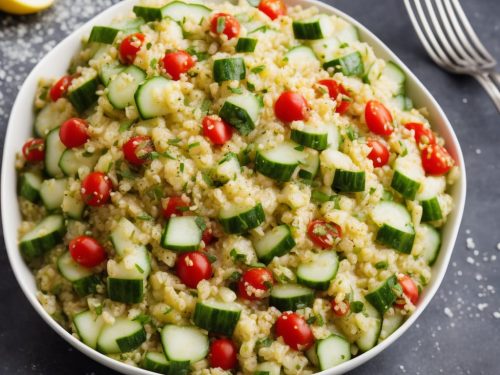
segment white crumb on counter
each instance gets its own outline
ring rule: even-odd
[[[453,313],[449,307],[445,307],[444,310],[445,315],[449,317],[449,318],[453,318],[454,314],[453,316]]]

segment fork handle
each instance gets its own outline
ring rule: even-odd
[[[472,76],[482,85],[482,86],[488,94],[495,105],[499,113],[500,111],[500,91],[496,85],[495,86],[494,79],[500,84],[500,79],[496,73],[492,73],[492,76],[497,75],[491,78],[488,73],[479,73]]]

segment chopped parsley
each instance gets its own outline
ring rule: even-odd
[[[185,166],[183,162],[181,162],[179,166],[179,169],[182,174],[184,172],[184,168]]]
[[[150,68],[153,69],[157,66],[158,60],[155,58],[153,58],[150,63]]]
[[[144,213],[142,214],[138,216],[137,215],[137,219],[145,221],[149,221],[153,220],[153,217],[147,214],[148,213]]]
[[[224,16],[220,17],[218,17],[217,20],[216,32],[218,33],[222,33],[224,31],[226,24],[226,20]]]
[[[188,149],[190,149],[196,147],[200,145],[200,142],[193,142],[195,143],[188,144]]]
[[[238,251],[237,250],[233,248],[230,252],[230,255],[234,262],[243,262],[247,259],[246,258],[245,254],[238,253]]]
[[[136,263],[135,266],[137,270],[141,273],[144,273],[145,272],[143,268],[141,267]]]
[[[229,87],[230,91],[233,93],[238,94],[242,94],[243,92],[243,91],[240,87],[232,88],[234,87]]]
[[[358,313],[363,311],[364,307],[364,306],[363,302],[359,301],[354,301],[350,303],[350,307],[352,312],[354,313]]]
[[[216,256],[212,254],[206,253],[206,256],[210,263],[215,263],[213,262],[217,261],[217,257]]]
[[[379,270],[382,269],[387,269],[388,267],[388,262],[386,261],[379,261],[381,262],[377,262],[374,266],[375,268]]]
[[[144,314],[140,314],[134,318],[133,317],[133,321],[136,321],[142,324],[142,325],[147,324],[151,322],[151,317],[148,315]]]
[[[206,224],[203,218],[199,217],[196,217],[195,220],[195,222],[201,231],[204,231],[206,228]]]
[[[265,65],[261,65],[257,66],[251,69],[251,72],[257,74],[261,72],[265,69]]]
[[[181,143],[181,139],[176,137],[177,138],[175,138],[168,140],[168,144],[171,145],[177,145],[180,141]]]
[[[130,128],[134,122],[129,120],[130,121],[125,121],[121,123],[120,122],[119,131],[120,133],[124,132],[130,129]]]
[[[202,114],[206,115],[209,111],[212,104],[212,102],[208,99],[204,99],[200,108],[202,113]]]

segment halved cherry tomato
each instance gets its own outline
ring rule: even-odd
[[[79,264],[84,267],[91,268],[95,267],[103,262],[106,258],[106,253],[104,249],[98,241],[92,237],[83,235],[75,238],[70,241],[69,246],[69,250],[71,255],[75,262]]]
[[[191,55],[185,51],[179,51],[166,53],[162,60],[162,65],[166,72],[171,76],[173,80],[179,80],[181,75],[182,74],[187,72],[195,65],[195,61]]]
[[[310,222],[308,226],[307,231],[309,237],[314,244],[324,249],[331,248],[334,244],[336,238],[340,238],[342,236],[342,232],[340,226],[334,223],[329,223],[321,219],[317,219]]]
[[[45,143],[43,139],[37,138],[32,138],[27,141],[23,146],[22,151],[25,160],[31,163],[43,161],[45,156]]]
[[[214,242],[215,238],[213,234],[213,232],[211,228],[206,228],[202,234],[202,240],[205,246],[207,246]]]
[[[455,162],[448,152],[444,147],[437,144],[431,144],[424,147],[421,151],[422,166],[427,174],[434,175],[442,175],[447,173],[454,166]]]
[[[414,131],[414,137],[416,142],[419,147],[424,147],[429,144],[433,144],[436,143],[436,138],[434,134],[431,129],[426,127],[423,123],[408,123],[404,125],[407,129]]]
[[[169,198],[168,197],[168,201],[165,206],[163,210],[163,215],[165,218],[169,218],[174,215],[177,216],[182,216],[185,211],[186,211],[190,204],[182,199],[182,197],[178,196],[173,196]]]
[[[49,95],[52,101],[56,101],[67,93],[68,88],[69,88],[74,77],[69,75],[67,75],[62,77],[57,81],[54,84],[51,88],[49,92]]]
[[[142,165],[151,159],[151,154],[154,150],[154,144],[149,136],[135,136],[130,138],[127,142],[123,144],[122,151],[123,149],[124,156],[128,163],[138,166]]]
[[[302,317],[296,313],[290,312],[284,312],[277,320],[275,324],[275,331],[277,336],[283,338],[284,342],[294,350],[306,350],[312,346],[314,342],[314,336],[311,329],[303,317]]]
[[[342,114],[346,112],[349,107],[351,103],[350,98],[347,91],[342,84],[339,83],[334,80],[330,79],[325,79],[317,82],[322,85],[327,87],[329,94],[330,98],[336,101],[337,103],[336,109],[335,109],[337,113]]]
[[[229,14],[223,13],[217,13],[212,16],[211,22],[211,32],[218,34],[225,34],[229,40],[238,36],[240,32],[240,25],[237,19],[233,16]]]
[[[258,9],[269,17],[273,20],[279,17],[287,14],[287,8],[283,0],[261,0],[259,4]]]
[[[371,149],[370,153],[367,155],[370,160],[372,160],[373,166],[377,168],[381,167],[387,164],[389,160],[390,154],[386,146],[382,143],[376,140],[367,140],[367,144]]]
[[[223,145],[232,138],[233,128],[228,124],[220,118],[215,116],[206,116],[202,121],[203,135],[209,139],[213,144],[218,145]]]
[[[196,288],[200,281],[208,279],[212,276],[212,268],[210,262],[205,254],[198,252],[187,252],[189,253],[184,253],[179,256],[176,263],[176,273],[183,283],[190,288]]]
[[[109,200],[111,195],[112,187],[112,183],[108,176],[103,173],[99,172],[90,172],[81,183],[81,193],[83,200],[87,205],[92,206],[100,206],[106,204]]]
[[[391,134],[394,129],[392,116],[388,109],[381,103],[375,100],[371,100],[366,104],[365,111],[365,120],[369,130],[378,135],[387,136]]]
[[[86,120],[79,118],[70,118],[64,122],[61,126],[59,130],[59,136],[62,143],[68,148],[72,148],[79,147],[83,145],[87,142],[89,138],[88,129],[88,124]]]
[[[339,303],[338,304],[334,298],[331,302],[331,304],[332,312],[338,317],[342,317],[346,315],[349,312],[350,308],[350,304],[348,300],[345,300]]]
[[[245,299],[250,300],[258,300],[267,297],[274,283],[272,274],[268,269],[264,268],[249,268],[242,276],[238,284],[238,288],[239,296]]]
[[[229,340],[231,339],[222,338],[213,341],[211,345],[210,350],[209,360],[211,368],[220,368],[224,370],[231,370],[236,368],[237,364],[237,348],[233,341]]]
[[[140,50],[143,44],[145,39],[145,35],[141,33],[134,33],[124,38],[120,45],[119,50],[120,56],[122,63],[130,65],[133,64],[137,54]]]
[[[287,92],[282,93],[276,102],[274,108],[276,117],[280,120],[287,123],[294,121],[299,121],[308,119],[308,112],[309,108],[308,104],[303,96],[297,93],[289,91],[285,91]]]
[[[403,293],[410,301],[414,306],[417,302],[419,297],[419,293],[418,288],[416,284],[409,275],[400,274],[396,277],[398,278],[398,282],[402,289]],[[395,306],[399,308],[404,308],[406,303],[404,298],[398,298],[395,303]]]

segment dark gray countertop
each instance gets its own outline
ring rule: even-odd
[[[383,40],[413,71],[420,78],[444,109],[454,127],[464,152],[468,178],[468,195],[463,222],[448,272],[436,296],[414,326],[409,329],[404,336],[378,357],[356,370],[351,374],[393,374],[397,373],[418,374],[498,374],[500,370],[500,258],[500,175],[498,167],[500,158],[500,116],[482,89],[472,78],[450,75],[432,64],[419,44],[408,20],[401,0],[341,0],[329,2],[359,20]],[[0,374],[83,375],[115,374],[73,349],[46,325],[28,303],[17,284],[10,267],[1,240],[0,263],[0,294],[4,299],[0,307]],[[52,9],[37,15],[16,18],[0,13],[0,132],[2,148],[10,110],[19,88],[32,67],[63,38],[93,16],[119,0],[59,0]],[[461,1],[476,30],[494,56],[500,60],[500,1],[496,0]]]

